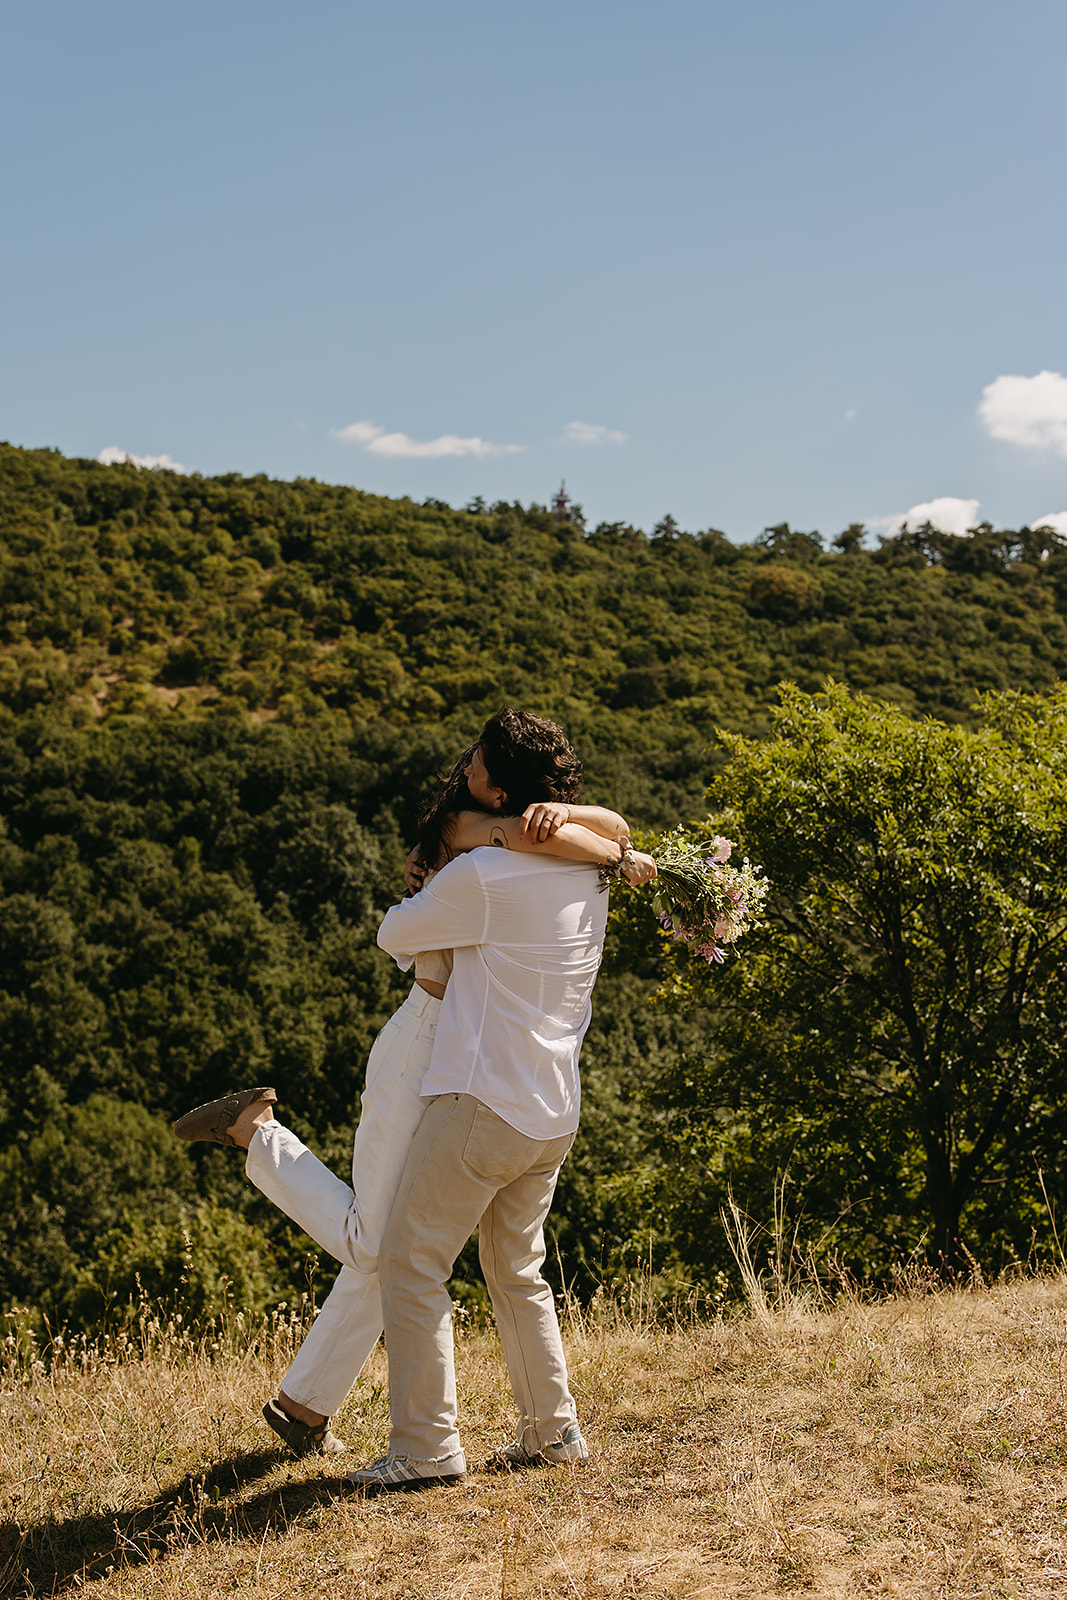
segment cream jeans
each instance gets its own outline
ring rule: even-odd
[[[281,1386],[287,1396],[312,1410],[331,1416],[344,1400],[382,1332],[382,1311],[378,1272],[379,1246],[415,1131],[429,1102],[419,1097],[431,1050],[441,1003],[416,985],[377,1037],[369,1055],[360,1118],[354,1141],[351,1188],[321,1163],[293,1132],[275,1120],[259,1126],[249,1145],[245,1169],[251,1182],[343,1265]]]
[[[574,1134],[543,1142],[527,1138],[470,1095],[446,1094],[432,1098],[417,1129],[382,1242],[379,1261],[389,1363],[391,1422],[390,1451],[428,1461],[441,1461],[459,1452],[450,1298],[445,1287],[458,1254],[475,1227],[479,1227],[479,1251],[519,1415],[516,1436],[525,1449],[535,1451],[576,1420],[551,1289],[541,1274],[545,1253],[543,1226],[562,1162],[573,1143]]]

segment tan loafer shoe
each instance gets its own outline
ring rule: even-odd
[[[250,1104],[260,1101],[270,1104],[277,1102],[276,1091],[271,1087],[255,1087],[233,1093],[192,1109],[173,1123],[173,1132],[177,1137],[187,1142],[207,1141],[237,1147],[229,1131],[238,1114]]]
[[[311,1455],[328,1455],[346,1453],[348,1448],[330,1429],[330,1417],[317,1425],[301,1422],[291,1417],[273,1400],[269,1400],[262,1409],[263,1416],[267,1423],[284,1441],[295,1456],[301,1458]]]

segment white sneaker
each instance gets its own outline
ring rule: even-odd
[[[558,1466],[588,1462],[589,1450],[576,1422],[560,1432],[537,1451],[530,1451],[517,1441],[501,1448],[486,1462],[483,1470],[489,1472],[503,1472],[548,1466]]]
[[[345,1475],[344,1481],[353,1492],[361,1492],[369,1497],[380,1493],[398,1491],[415,1491],[440,1486],[456,1485],[466,1479],[466,1464],[464,1452],[460,1451],[440,1461],[423,1460],[400,1454],[388,1454],[368,1466]]]

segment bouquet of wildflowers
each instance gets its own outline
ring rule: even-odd
[[[740,866],[730,864],[733,842],[717,834],[705,840],[695,840],[679,827],[664,836],[654,852],[659,875],[653,884],[653,905],[663,928],[709,963],[724,963],[724,945],[733,944],[758,921],[770,885],[760,869],[745,858]]]

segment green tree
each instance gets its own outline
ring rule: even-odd
[[[686,1173],[675,1215],[698,1251],[700,1228],[731,1181],[767,1206],[774,1173],[788,1168],[811,1222],[840,1223],[854,1266],[882,1272],[924,1240],[929,1259],[949,1275],[974,1255],[1026,1251],[1043,1209],[1038,1167],[1056,1192],[1067,1109],[1061,1047],[1067,1022],[1063,976],[1067,922],[1067,696],[990,695],[974,731],[909,720],[901,711],[831,685],[817,697],[786,686],[769,741],[726,737],[731,763],[708,791],[724,826],[766,870],[773,886],[767,923],[719,970],[669,950],[672,992],[708,1009],[710,1050],[675,1074],[670,1084],[674,1163]]]
[[[103,1233],[89,1262],[80,1269],[59,1310],[77,1326],[90,1327],[134,1318],[144,1301],[167,1304],[180,1310],[187,1319],[203,1319],[235,1308],[256,1317],[281,1293],[274,1253],[266,1236],[227,1208],[210,1202],[182,1212],[174,1220],[146,1219],[137,1212],[123,1214],[120,1224]]]

